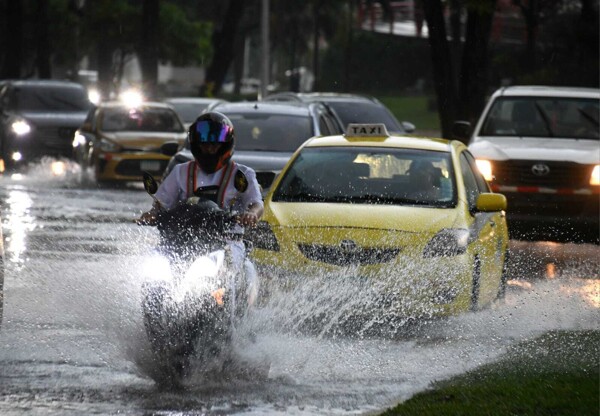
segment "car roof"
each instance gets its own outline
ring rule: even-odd
[[[308,102],[323,101],[365,102],[376,103],[377,101],[372,97],[357,94],[347,93],[323,92],[300,93],[290,92],[282,92],[273,94],[267,97],[267,99],[285,98]]]
[[[439,138],[428,138],[391,134],[387,134],[372,136],[367,135],[353,136],[348,134],[329,136],[316,137],[312,138],[305,143],[304,147],[377,147],[406,148],[446,152],[450,152],[452,148],[462,145],[458,142]],[[363,126],[358,123],[356,126]]]
[[[167,109],[173,111],[172,106],[166,103],[153,101],[143,101],[138,107],[147,107],[160,108]],[[107,102],[102,102],[96,107],[103,108],[108,108],[129,107],[121,101],[105,101]],[[137,106],[133,106],[134,109]]]
[[[162,100],[169,103],[200,103],[204,104],[206,103],[221,102],[225,102],[225,100],[217,98],[197,97],[169,97]]]
[[[600,98],[600,89],[580,87],[563,87],[530,85],[530,86],[523,85],[521,86],[511,86],[498,89],[494,94],[494,96],[535,96],[540,97],[591,98]]]
[[[283,114],[302,116],[307,116],[309,113],[309,107],[308,103],[296,102],[275,102],[255,101],[253,102],[243,102],[221,103],[211,109],[214,111],[228,113],[258,113]]]
[[[10,84],[16,87],[32,86],[33,87],[57,86],[79,88],[85,88],[82,84],[66,80],[54,80],[24,79],[8,79],[0,81],[1,85]]]

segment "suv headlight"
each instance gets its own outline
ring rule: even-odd
[[[27,134],[30,133],[31,129],[32,129],[30,124],[26,121],[22,119],[21,119],[14,121],[11,126],[12,131],[18,136],[22,136]]]
[[[104,138],[102,138],[99,143],[99,148],[101,151],[108,152],[117,152],[120,150],[120,146],[114,142]]]
[[[493,180],[493,171],[491,162],[488,160],[481,159],[477,159],[476,162],[477,167],[481,174],[484,176],[485,180],[489,182]]]
[[[465,253],[469,242],[469,231],[465,229],[442,229],[428,242],[423,252],[423,257],[427,258],[436,257],[446,257],[459,255]]]
[[[590,182],[589,180],[590,185],[596,185],[596,186],[600,185],[600,165],[596,165],[593,169],[590,178]]]

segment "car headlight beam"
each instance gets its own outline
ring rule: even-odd
[[[438,257],[449,257],[464,254],[466,251],[469,241],[469,231],[465,229],[441,229],[427,244],[423,252],[423,257],[427,258]]]
[[[14,133],[18,136],[22,136],[27,134],[31,132],[31,126],[27,121],[20,119],[22,120],[17,120],[12,123],[11,128]]]
[[[590,185],[594,185],[596,186],[600,185],[600,165],[596,165],[593,169],[590,178],[590,182],[589,180]]]
[[[489,182],[493,180],[493,171],[491,162],[488,160],[481,159],[477,159],[476,162],[477,167],[481,174],[484,176],[485,180]]]

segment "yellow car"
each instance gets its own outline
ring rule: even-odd
[[[139,181],[143,171],[147,171],[156,177],[161,177],[171,157],[162,153],[161,147],[166,144],[182,146],[187,133],[178,115],[169,104],[154,102],[144,102],[135,106],[130,106],[122,102],[107,102],[101,104],[90,112],[84,123],[75,133],[73,144],[73,156],[75,161],[79,163],[84,174],[90,173],[97,182],[120,181]]]
[[[481,308],[503,295],[506,282],[503,272],[507,254],[508,234],[505,218],[506,200],[502,194],[492,193],[466,146],[457,141],[389,135],[383,124],[368,125],[350,124],[345,135],[311,138],[298,149],[275,181],[265,200],[265,215],[250,236],[254,244],[253,259],[264,274],[292,284],[307,284],[306,276],[317,276],[332,290],[351,291],[358,287],[373,294],[366,297],[379,300],[378,308],[401,316],[414,317],[444,316]],[[349,295],[348,300],[363,308],[366,304]],[[335,281],[345,283],[336,289]],[[310,296],[316,297],[316,289]]]

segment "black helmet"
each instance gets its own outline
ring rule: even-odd
[[[191,151],[194,157],[202,169],[208,173],[212,173],[226,165],[233,155],[234,141],[234,128],[232,123],[224,114],[217,112],[209,112],[199,116],[190,126],[188,131],[188,135]],[[221,145],[217,153],[213,154],[203,153],[199,147],[204,143],[213,143]]]

